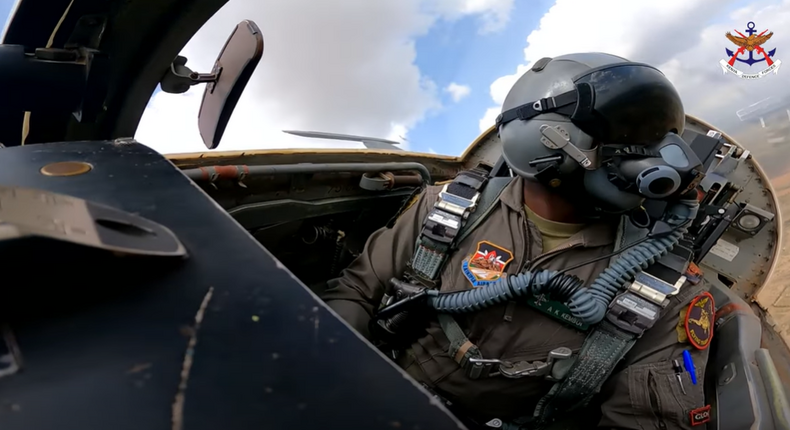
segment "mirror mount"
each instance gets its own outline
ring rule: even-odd
[[[221,70],[221,68],[217,71],[212,71],[212,73],[202,73],[194,72],[186,66],[187,58],[179,55],[172,63],[170,67],[160,81],[160,86],[163,92],[174,94],[180,94],[188,91],[191,86],[203,83],[212,84],[218,81]]]

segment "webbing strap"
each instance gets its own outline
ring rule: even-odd
[[[415,273],[421,278],[426,278],[432,280],[437,279],[446,257],[449,250],[449,245],[439,243],[426,237],[421,237],[417,243],[411,263],[411,267]]]
[[[543,98],[539,100],[514,107],[501,113],[496,119],[495,124],[498,129],[501,125],[506,124],[517,119],[523,121],[531,119],[543,113],[564,110],[566,115],[572,114],[575,110],[575,105],[578,100],[578,94],[576,89],[551,97]]]
[[[555,385],[550,391],[539,403],[534,412],[537,426],[550,424],[559,413],[564,413],[587,404],[611,374],[616,364],[620,361],[636,342],[637,336],[624,331],[605,320],[596,326],[595,330],[587,337],[577,359],[566,378],[561,382]]]
[[[462,329],[452,316],[445,314],[438,314],[438,320],[446,336],[450,342],[448,353],[467,373],[472,379],[476,379],[480,376],[479,372],[475,372],[476,366],[468,360],[471,358],[481,359],[482,357],[478,347],[468,339]]]
[[[409,264],[410,274],[420,282],[428,286],[435,286],[437,280],[460,231],[470,214],[474,212],[477,207],[480,190],[484,188],[488,181],[487,172],[481,168],[477,168],[459,173],[453,181],[445,186],[439,194],[439,198],[426,217],[416,244],[414,254]]]

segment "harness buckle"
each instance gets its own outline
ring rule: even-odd
[[[469,357],[466,361],[465,369],[467,376],[471,379],[478,379],[484,375],[489,376],[498,372],[495,370],[500,368],[504,365],[512,365],[508,362],[497,359],[490,359]]]
[[[557,104],[554,97],[549,97],[547,98],[543,98],[533,103],[532,107],[535,111],[540,112],[549,109],[555,109],[557,106]]]
[[[658,318],[662,307],[629,291],[622,294],[615,298],[606,314],[606,319],[619,328],[625,331],[639,336],[654,325]]]
[[[480,195],[479,191],[470,199],[465,198],[449,193],[448,188],[449,184],[445,184],[442,190],[439,194],[439,200],[435,203],[435,207],[442,210],[467,219],[469,213],[473,211],[476,207]]]
[[[559,347],[549,352],[546,362],[540,361],[528,362],[524,361],[518,362],[508,367],[500,367],[500,373],[504,376],[510,378],[520,378],[526,376],[549,376],[556,361],[568,359],[572,358],[572,349],[565,347]]]
[[[530,376],[549,376],[556,361],[568,359],[572,358],[572,349],[565,347],[559,347],[549,352],[546,361],[525,361],[511,362],[506,360],[478,358],[470,358],[466,361],[469,365],[467,369],[467,374],[470,378],[475,379],[479,378],[483,371],[488,370],[491,377],[500,374],[507,378],[516,379]]]
[[[678,294],[681,288],[685,283],[687,279],[685,275],[678,278],[674,285],[664,281],[646,272],[637,273],[633,282],[629,285],[628,290],[664,308],[666,299],[670,297]]]

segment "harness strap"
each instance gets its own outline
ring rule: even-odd
[[[438,288],[441,272],[452,253],[463,239],[482,222],[495,206],[502,191],[513,179],[509,177],[488,178],[486,171],[481,168],[477,168],[470,171],[462,172],[439,193],[439,198],[427,216],[415,245],[415,252],[408,266],[407,275],[429,288]]]
[[[542,398],[535,409],[534,416],[538,421],[551,421],[560,413],[564,413],[587,404],[609,377],[616,365],[634,345],[639,335],[627,332],[605,320],[598,324],[586,339],[573,366],[564,380],[554,385],[547,395]]]
[[[477,208],[480,192],[488,182],[488,172],[478,167],[469,171],[462,172],[450,183],[445,185],[439,194],[439,198],[427,216],[425,220],[415,246],[415,250],[407,271],[409,275],[417,281],[430,288],[435,288],[438,284],[437,280],[450,252],[454,249],[456,238],[470,215]]]
[[[482,373],[483,367],[475,364],[471,359],[483,359],[478,347],[468,339],[460,326],[450,314],[438,314],[438,319],[442,329],[450,342],[448,353],[450,357],[454,359],[470,378],[475,379],[479,378]]]
[[[446,184],[433,208],[427,217],[415,246],[415,252],[407,271],[408,276],[430,288],[438,288],[440,274],[450,255],[457,247],[474,229],[480,225],[495,208],[503,189],[514,179],[510,177],[500,177],[488,178],[484,169],[476,169],[469,172],[462,172],[451,183]],[[450,342],[448,353],[465,371],[469,377],[475,379],[480,377],[488,367],[475,362],[471,359],[483,359],[479,348],[469,340],[456,320],[450,314],[439,314],[438,319],[443,331]]]

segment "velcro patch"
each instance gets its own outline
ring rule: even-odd
[[[711,417],[711,405],[706,405],[706,406],[690,411],[690,422],[692,426],[696,426],[701,425],[710,421]]]
[[[679,317],[676,328],[677,336],[679,343],[688,343],[688,337],[686,333],[685,324],[685,319],[687,312],[688,308],[682,308],[679,313]]]
[[[508,250],[492,243],[487,241],[482,241],[478,243],[474,253],[466,258],[462,264],[462,269],[465,276],[474,287],[480,287],[496,281],[502,276],[506,267],[513,259],[513,254]]]
[[[685,332],[688,342],[696,348],[700,350],[704,350],[709,346],[713,336],[713,322],[715,309],[713,296],[710,293],[706,292],[699,295],[693,299],[686,310],[684,321]]]

